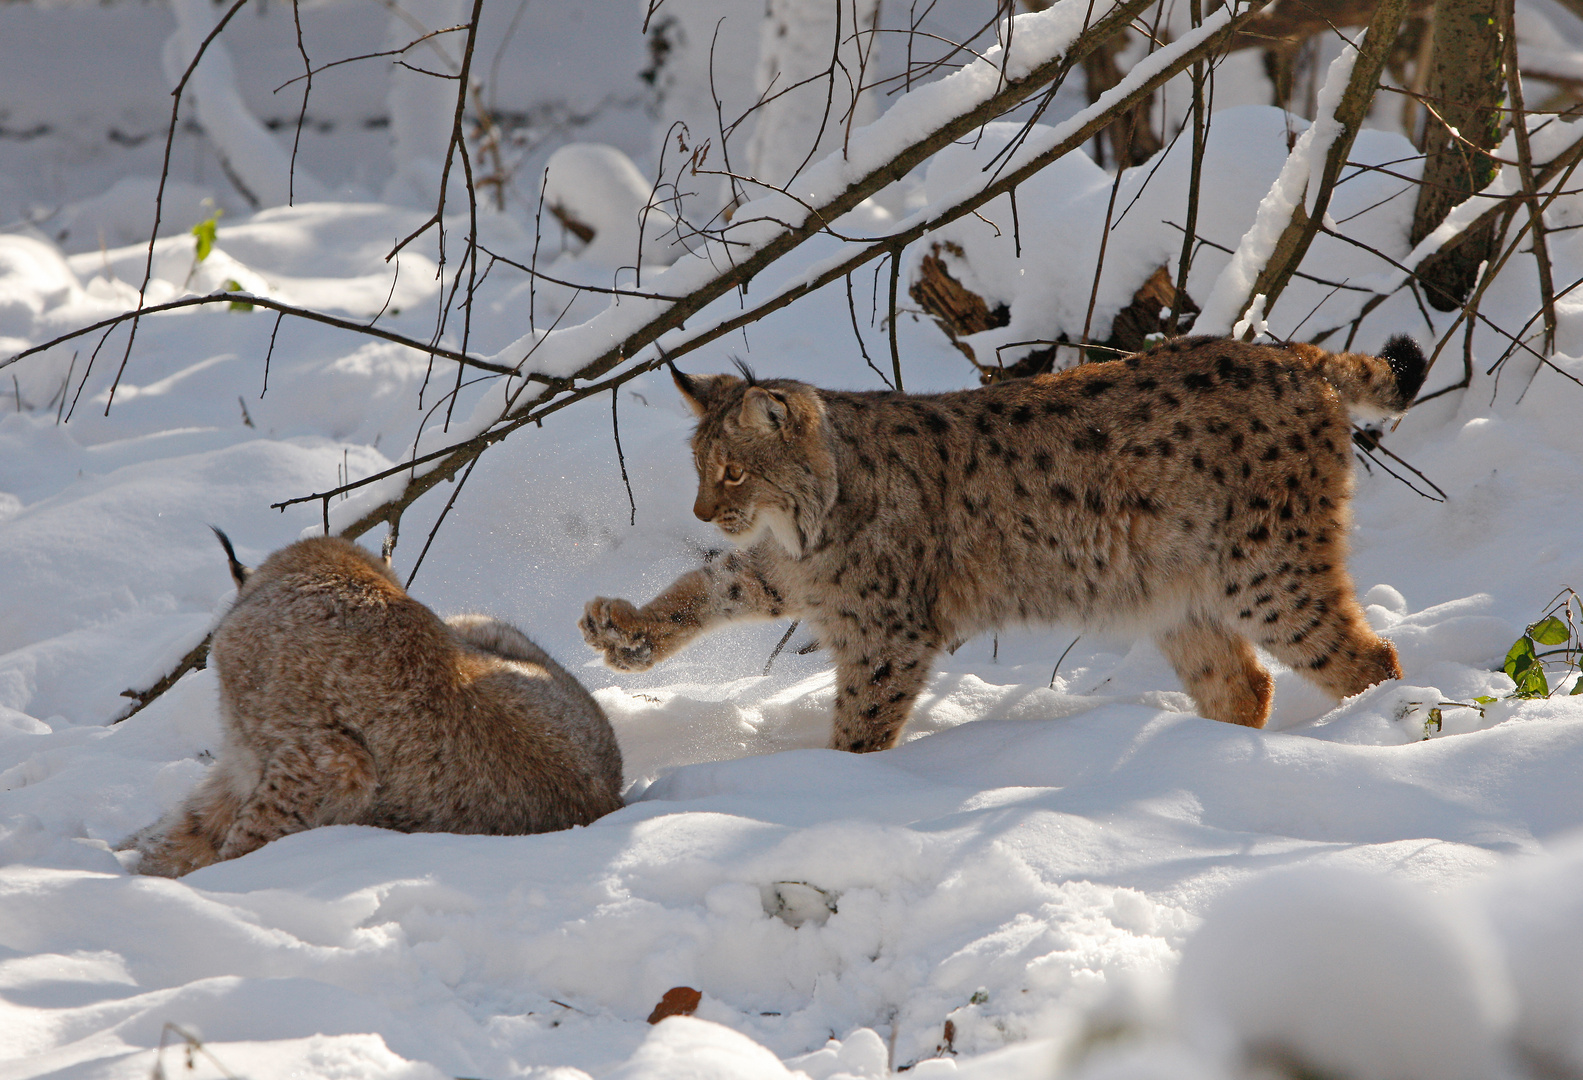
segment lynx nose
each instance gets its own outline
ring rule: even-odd
[[[707,498],[701,491],[694,503],[693,512],[698,519],[706,523],[712,522],[717,513],[718,508],[714,501]]]

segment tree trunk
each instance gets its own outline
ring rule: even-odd
[[[1503,48],[1498,0],[1436,0],[1433,11],[1431,68],[1425,97],[1434,114],[1427,115],[1422,144],[1426,159],[1410,240],[1416,244],[1440,224],[1449,210],[1486,186],[1495,175],[1497,165],[1485,151],[1498,145],[1503,125]],[[1430,260],[1418,273],[1430,303],[1439,310],[1453,310],[1465,301],[1475,284],[1480,264],[1490,255],[1495,233],[1487,227],[1452,252]],[[1459,139],[1447,127],[1461,134]]]

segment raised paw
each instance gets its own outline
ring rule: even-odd
[[[656,661],[656,644],[650,634],[643,617],[631,603],[625,600],[600,597],[587,603],[579,626],[587,643],[601,653],[609,666],[618,670],[641,671],[649,669]]]

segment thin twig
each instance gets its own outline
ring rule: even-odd
[[[888,328],[894,387],[897,392],[904,392],[899,349],[897,319],[897,301],[902,248],[898,246],[892,248],[890,255],[891,261],[888,295]]]
[[[126,322],[134,322],[145,315],[213,304],[243,302],[296,317],[379,338],[494,374],[518,374],[517,368],[498,364],[460,352],[439,347],[369,325],[245,292],[218,292],[197,296],[191,296],[122,313],[67,333],[0,360],[0,368],[101,329],[112,328]]]
[[[438,532],[457,500],[479,459],[475,457],[455,486],[434,525],[431,529],[407,579],[404,587],[410,588],[422,563]]]
[[[292,0],[292,10],[297,48],[303,62],[306,80],[300,109],[295,128],[288,174],[288,205],[294,205],[294,193],[295,167],[312,87],[313,69],[303,40],[299,0]]]
[[[1195,61],[1192,70],[1192,143],[1187,205],[1181,250],[1179,254],[1177,272],[1167,329],[1168,335],[1175,336],[1179,331],[1186,296],[1187,282],[1195,250],[1194,243],[1201,197],[1201,187],[1207,128],[1207,112],[1205,98],[1206,71],[1204,61]],[[1202,0],[1190,0],[1190,24],[1195,28],[1202,24]]]
[[[1354,431],[1353,442],[1359,449],[1391,476],[1399,480],[1416,493],[1431,501],[1446,502],[1448,497],[1444,491],[1431,481],[1419,470],[1387,448],[1377,439],[1357,425],[1353,425]],[[1383,453],[1409,470],[1434,489],[1437,495],[1431,495],[1418,489],[1415,485],[1401,476],[1373,455],[1375,451]]]
[[[268,381],[272,357],[281,323],[285,316],[285,312],[277,312],[277,318],[272,328],[269,343],[264,362],[263,381],[260,396],[261,400],[267,393]]]
[[[1048,687],[1052,690],[1061,664],[1067,656],[1081,639],[1081,634],[1071,642],[1057,659]]]
[[[1514,0],[1506,0],[1503,8],[1504,26],[1503,43],[1507,73],[1507,88],[1512,111],[1512,131],[1518,154],[1517,168],[1529,216],[1532,233],[1531,248],[1536,266],[1544,323],[1543,353],[1548,356],[1554,352],[1557,327],[1556,301],[1550,256],[1546,238],[1546,229],[1535,183],[1527,119],[1517,58]]]
[[[143,310],[148,288],[153,276],[152,268],[156,243],[162,218],[163,201],[169,170],[182,95],[188,82],[211,43],[249,0],[235,0],[200,44],[172,92],[173,100],[166,138],[159,182],[156,194],[154,220],[147,249],[144,276],[139,288],[137,311],[133,316],[128,338],[121,362],[108,394],[105,415],[109,413],[118,385],[130,358],[139,323],[138,314]],[[92,356],[83,378],[84,386],[92,366]]]
[[[1104,266],[1116,200],[1125,169],[1118,160],[1107,204],[1107,209],[1101,233],[1095,268],[1091,285],[1091,290],[1079,343],[1080,350],[1089,345],[1092,320]],[[1130,146],[1134,135],[1135,113],[1127,113],[1126,118],[1126,133],[1122,145]],[[1080,363],[1083,356],[1080,351]]]
[[[619,434],[618,405],[619,387],[611,387],[611,409],[613,438],[618,457],[621,475],[628,496],[630,511],[629,526],[635,527],[635,501],[624,460]]]
[[[797,629],[800,624],[800,620],[794,620],[789,626],[772,651],[767,660],[762,673],[765,678],[769,675],[774,661],[785,647]]]

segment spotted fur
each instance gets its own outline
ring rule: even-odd
[[[572,677],[513,626],[482,615],[460,615],[444,622],[403,590],[385,563],[350,542],[334,538],[305,539],[277,552],[254,571],[241,566],[221,534],[240,594],[214,634],[210,657],[218,675],[225,741],[217,762],[187,802],[121,846],[141,851],[140,872],[170,877],[244,854],[284,835],[327,824],[363,824],[404,831],[513,834],[554,830],[587,823],[621,806],[622,765],[614,735],[600,707]]]
[[[692,447],[700,481],[694,513],[736,539],[740,550],[685,575],[642,609],[620,599],[595,598],[580,623],[585,637],[616,668],[642,671],[717,625],[750,618],[797,617],[811,625],[839,668],[832,747],[863,752],[893,745],[939,651],[991,627],[1055,621],[1151,634],[1206,717],[1257,727],[1268,717],[1272,685],[1252,646],[1257,644],[1335,696],[1348,696],[1401,673],[1394,648],[1366,625],[1345,566],[1352,476],[1349,408],[1372,417],[1402,413],[1422,383],[1424,363],[1416,344],[1402,336],[1376,356],[1198,338],[1178,339],[1122,360],[940,395],[835,392],[792,381],[675,375],[699,420]]]

